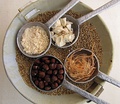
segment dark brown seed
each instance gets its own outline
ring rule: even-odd
[[[34,71],[33,72],[32,70],[31,75],[33,77],[37,75]]]
[[[54,83],[55,87],[58,87],[58,83],[56,82]]]
[[[43,62],[41,62],[41,66],[42,66],[46,63]]]
[[[55,75],[57,75],[58,71],[56,70],[54,70],[53,73]]]
[[[44,61],[50,59],[47,57],[43,57],[42,60]]]
[[[56,69],[57,65],[58,64],[54,63],[54,69]]]
[[[32,77],[33,82],[34,81],[37,80],[37,77]]]
[[[56,82],[52,84],[52,88],[54,89],[58,87],[58,83]]]
[[[57,81],[59,85],[61,82],[62,81],[58,79]]]
[[[39,83],[39,88],[43,89],[44,87],[44,83],[45,82],[41,81]]]
[[[46,86],[48,86],[48,82],[45,81],[44,84]]]
[[[31,74],[32,76],[36,76],[38,74],[38,70],[32,70]]]
[[[57,64],[57,69],[62,69],[63,68],[62,64]]]
[[[59,74],[63,74],[64,72],[63,68],[62,70],[61,68],[59,71]]]
[[[48,60],[45,60],[45,63],[48,64],[50,63],[50,60],[46,59]]]
[[[51,90],[51,87],[45,87],[46,92],[47,91]]]
[[[45,81],[48,82],[52,81],[51,80],[49,75],[46,75],[45,77]]]
[[[54,75],[53,74],[52,79],[53,83],[55,80],[56,82],[58,78]]]
[[[39,81],[37,79],[35,82],[36,87],[37,86],[39,85]]]
[[[55,63],[56,61],[53,57],[51,60],[51,63]]]
[[[39,76],[38,80],[41,81],[42,80]]]
[[[52,74],[52,70],[48,70],[47,73],[47,74],[51,75]]]
[[[58,78],[61,80],[63,80],[63,75],[58,75]]]
[[[39,67],[35,65],[34,67],[33,65],[33,69],[35,69],[35,70],[39,68]]]
[[[35,64],[40,64],[41,63],[40,60],[36,59],[35,62]]]
[[[44,64],[43,67],[45,70],[49,70],[49,66],[46,64]]]
[[[41,71],[39,71],[39,77],[44,78],[45,76],[45,72]]]
[[[59,62],[60,61],[56,61],[57,65]]]
[[[56,67],[56,65],[55,64],[51,64],[49,65],[50,69],[54,70]]]

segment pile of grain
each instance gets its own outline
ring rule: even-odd
[[[91,50],[93,46],[93,44],[95,44],[93,50],[93,51],[96,55],[98,58],[100,62],[101,65],[102,61],[102,47],[100,41],[99,35],[97,33],[95,27],[90,23],[87,22],[83,23],[80,27],[80,35],[78,41],[72,46],[63,50],[64,49],[56,48],[55,46],[51,46],[50,50],[46,53],[52,55],[53,55],[57,57],[58,57],[63,63],[65,59],[69,52],[70,52],[75,49],[80,48],[86,48]],[[29,77],[29,70],[33,61],[35,60],[30,58],[29,58],[23,55],[18,49],[17,47],[16,50],[16,60],[18,64],[19,68],[20,75],[21,75],[23,79],[26,84],[34,89],[35,89],[33,85],[31,83]],[[59,11],[51,11],[43,13],[40,14],[36,17],[29,21],[32,22],[39,21],[43,23],[47,22],[50,18],[58,12]],[[47,93],[45,93],[43,94],[55,95],[70,94],[75,93],[71,91],[66,89],[67,88],[61,87],[55,91]],[[94,81],[91,81],[91,82],[84,84],[76,84],[72,82],[74,84],[85,90],[86,90],[92,85]],[[75,18],[79,18],[81,15],[78,13],[72,11],[68,11],[70,12],[66,13],[74,17]],[[42,93],[44,92],[39,91]]]
[[[36,26],[32,26],[32,27],[25,29],[25,30],[22,36],[21,45],[22,45],[24,49],[23,49],[26,53],[31,54],[39,54],[43,52],[47,49],[49,43],[49,39],[48,38],[47,33],[42,27]]]

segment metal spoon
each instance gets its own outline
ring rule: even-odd
[[[101,99],[100,99],[86,91],[81,89],[81,88],[78,87],[67,81],[66,78],[65,68],[63,64],[57,57],[50,55],[44,55],[35,60],[39,60],[45,57],[54,58],[59,62],[60,62],[63,67],[64,71],[64,77],[61,83],[57,88],[49,90],[48,91],[44,89],[40,89],[37,85],[36,87],[34,80],[33,82],[32,74],[32,70],[35,70],[32,68],[34,64],[34,61],[30,69],[30,78],[31,82],[34,86],[34,87],[43,92],[49,92],[53,91],[57,89],[61,86],[67,87],[66,88],[71,90],[83,96],[84,97],[88,98],[88,99],[93,101],[98,104],[110,104],[105,101]]]
[[[35,58],[39,57],[45,54],[49,49],[51,45],[51,37],[49,29],[54,23],[68,11],[80,1],[81,0],[71,0],[62,10],[55,15],[48,21],[44,24],[40,22],[33,22],[27,23],[24,25],[22,27],[19,31],[17,35],[17,43],[18,47],[23,54],[28,57]],[[39,54],[31,54],[33,55],[28,54],[24,51],[23,50],[22,44],[21,46],[22,34],[23,34],[25,29],[29,27],[33,27],[31,26],[39,26],[45,29],[45,31],[46,31],[49,38],[49,44],[47,48],[43,53]],[[78,39],[76,38],[74,41],[75,41]],[[78,38],[78,35],[77,36]]]
[[[111,7],[120,1],[120,0],[111,0],[111,1],[102,6],[95,10],[77,19],[75,19],[69,15],[65,15],[62,17],[66,17],[68,21],[74,22],[73,23],[72,28],[73,26],[74,33],[76,36],[79,35],[80,29],[79,31],[79,26],[86,21],[90,19],[98,14],[108,8]],[[64,47],[60,47],[58,48],[62,48]]]
[[[95,10],[91,12],[84,16],[83,16],[77,20],[79,24],[79,25],[83,23],[88,20],[97,15],[101,12],[111,7],[117,3],[120,2],[120,0],[111,0],[111,1],[107,3]]]
[[[98,97],[95,96],[90,93],[89,93],[86,91],[76,86],[69,82],[65,79],[64,80],[62,85],[68,89],[69,89],[83,96],[84,97],[89,99],[90,100],[91,100],[97,104],[109,104],[109,103],[103,100],[98,98]]]
[[[85,83],[89,82],[95,78],[96,77],[98,77],[116,86],[120,88],[120,82],[105,74],[99,70],[100,64],[99,66],[99,61],[97,57],[93,52],[88,49],[77,49],[68,54],[67,58],[66,56],[65,65],[66,69],[67,67],[66,66],[67,60],[70,56],[74,54],[75,55],[79,55],[83,53],[89,55],[93,54],[95,61],[95,65],[96,69],[89,79],[82,81],[83,80],[77,81],[76,82],[73,78],[72,80],[72,76],[71,78],[68,73],[67,74],[67,70],[66,73],[70,80],[71,79],[73,82],[78,83]]]

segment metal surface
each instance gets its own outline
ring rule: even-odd
[[[78,23],[81,24],[95,16],[98,15],[98,14],[106,9],[110,8],[111,7],[120,1],[120,0],[111,0],[111,1],[102,6],[95,10],[91,12],[86,15],[81,17],[81,18],[78,19]]]
[[[111,1],[100,7],[99,8],[77,19],[76,19],[76,21],[75,20],[72,21],[71,19],[71,22],[73,22],[74,25],[75,25],[75,27],[78,27],[76,28],[76,31],[78,31],[79,34],[79,26],[76,26],[76,25],[80,25],[86,21],[97,15],[98,14],[106,9],[107,9],[113,6],[114,5],[119,2],[120,0],[111,0]],[[68,19],[71,18],[70,16],[66,16]],[[78,21],[76,22],[76,21]],[[76,34],[77,35],[77,34]]]
[[[80,88],[72,84],[66,80],[63,81],[63,86],[66,87],[66,88],[71,90],[83,96],[84,97],[88,98],[88,99],[93,101],[98,104],[109,104],[109,103],[103,100],[102,100],[95,96],[91,94],[84,90],[83,90]]]
[[[99,71],[97,76],[102,79],[116,86],[120,88],[120,82],[107,75],[100,71]]]
[[[71,0],[63,9],[50,19],[49,21],[44,24],[49,28],[61,17],[68,11],[77,4],[80,0]]]
[[[86,91],[90,93],[91,92],[91,88],[96,89],[96,87],[98,87],[99,85],[99,87],[95,94],[94,95],[94,96],[99,97],[100,95],[104,90],[103,86],[95,81],[94,82],[90,87],[90,89],[89,87]],[[89,103],[93,100],[87,100],[87,103]]]
[[[51,45],[51,37],[50,32],[46,25],[43,24],[39,22],[32,22],[28,23],[22,26],[22,27],[19,31],[17,35],[17,44],[19,49],[24,55],[28,57],[35,58],[39,57],[45,54],[49,49]],[[23,50],[23,46],[21,44],[22,36],[26,28],[29,28],[33,26],[39,26],[44,28],[44,29],[47,33],[49,41],[47,48],[45,51],[39,54],[29,54],[24,51]]]

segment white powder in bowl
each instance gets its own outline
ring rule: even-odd
[[[49,44],[49,41],[47,33],[42,27],[37,26],[33,26],[29,28],[26,28],[22,36],[22,38],[21,43],[23,47],[23,51],[24,51],[29,54],[39,54],[45,51],[47,48]]]

